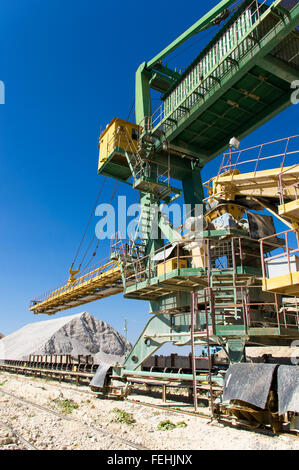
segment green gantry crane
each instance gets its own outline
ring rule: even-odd
[[[160,346],[168,342],[179,345],[216,344],[223,346],[231,365],[245,362],[245,345],[288,345],[299,337],[296,297],[288,296],[288,307],[286,311],[280,291],[263,290],[264,261],[260,257],[259,237],[274,235],[265,231],[265,226],[272,227],[272,219],[257,219],[249,210],[269,209],[274,217],[291,222],[288,217],[278,216],[277,201],[248,196],[238,199],[218,196],[205,201],[201,173],[203,166],[227,149],[233,136],[233,145],[291,105],[292,82],[299,80],[299,3],[291,0],[249,1],[223,0],[149,62],[141,64],[136,73],[135,111],[136,124],[115,118],[100,136],[99,174],[130,184],[140,192],[141,213],[140,222],[129,244],[116,238],[111,255],[111,262],[82,277],[73,277],[68,284],[41,299],[34,300],[30,308],[33,312],[50,314],[122,291],[125,297],[149,301],[151,317],[122,366],[109,364],[100,368],[92,383],[94,388],[107,390],[111,380],[128,381],[130,377],[153,378],[161,380],[192,380],[195,388],[198,383],[223,384],[223,374],[217,372],[200,375],[193,369],[193,374],[144,371],[141,366]],[[219,25],[219,31],[182,74],[163,63],[167,56],[193,36],[215,25]],[[163,207],[171,205],[181,195],[190,210],[188,230],[174,228],[163,213]],[[220,173],[235,175],[242,158],[241,152],[229,152]],[[269,254],[283,245],[277,236],[272,243],[263,242],[263,253]],[[160,93],[162,106],[152,112],[152,90]],[[287,152],[290,139],[286,139],[279,166],[283,167],[286,157],[293,156],[295,152]],[[254,169],[263,158],[261,145],[254,160]],[[197,219],[203,223],[199,236],[192,226]],[[280,197],[284,197],[283,176],[275,174],[280,183]],[[297,199],[295,192],[287,194],[287,199]],[[204,204],[203,215],[195,212]],[[112,375],[105,375],[112,365]]]

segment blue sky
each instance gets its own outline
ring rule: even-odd
[[[205,13],[217,1],[201,2],[190,0],[186,6],[177,0],[166,2],[154,0],[150,3],[89,0],[83,2],[78,0],[1,0],[0,5],[0,78],[6,85],[6,104],[0,106],[0,195],[1,219],[0,242],[0,332],[7,334],[29,322],[42,320],[33,316],[28,310],[29,301],[64,280],[75,253],[103,178],[97,175],[98,141],[100,130],[115,116],[127,119],[134,98],[135,72],[141,62],[149,60]],[[148,318],[148,302],[128,301],[119,295],[60,314],[71,314],[85,310],[106,321],[119,330],[123,328],[124,318],[128,318],[128,338],[134,342]],[[298,106],[293,106],[244,140],[243,147],[298,133]],[[173,67],[185,65],[198,54],[213,31],[193,39],[183,55],[174,54],[168,64]],[[101,202],[108,202],[113,191],[114,181],[108,180]],[[120,185],[118,194],[126,194],[133,203],[137,195],[125,185]],[[204,169],[204,179],[211,177],[216,168],[214,163]],[[107,243],[103,242],[101,257],[107,257]]]

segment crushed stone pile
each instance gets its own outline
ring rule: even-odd
[[[131,350],[131,344],[119,333],[109,325],[103,321],[97,319],[88,312],[84,312],[79,314],[29,324],[0,340],[0,360],[8,359],[23,360],[28,360],[29,355],[34,354],[71,354],[72,356],[83,355],[93,355],[95,363],[100,363],[108,359],[113,361],[114,360],[121,363],[124,358],[126,353]]]
[[[256,347],[249,346],[251,347],[246,347],[246,357],[248,362],[263,362],[263,356],[265,355],[270,356],[269,362],[285,363],[290,364],[294,363],[298,363],[299,355],[299,347],[278,346],[274,346]],[[216,354],[218,360],[226,359],[226,356],[223,350]]]

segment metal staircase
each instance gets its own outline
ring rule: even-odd
[[[156,197],[159,201],[163,201],[169,203],[181,196],[181,190],[170,185],[170,162],[168,161],[167,167],[162,167],[151,161],[141,144],[140,140],[135,143],[129,133],[127,128],[119,129],[125,137],[126,143],[129,150],[125,152],[127,161],[134,180],[133,187],[143,192],[151,194]],[[150,144],[150,151],[153,147],[153,144]]]
[[[138,254],[137,258],[145,254],[145,250],[146,244],[152,234],[154,235],[153,231],[157,229],[158,217],[158,213],[159,207],[156,200],[153,201],[152,195],[143,196],[143,199],[139,219],[134,233],[131,237],[130,252],[132,256],[133,253]]]

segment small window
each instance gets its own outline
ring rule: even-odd
[[[132,131],[132,139],[134,140],[138,140],[139,136],[139,133],[137,129],[133,128]]]

